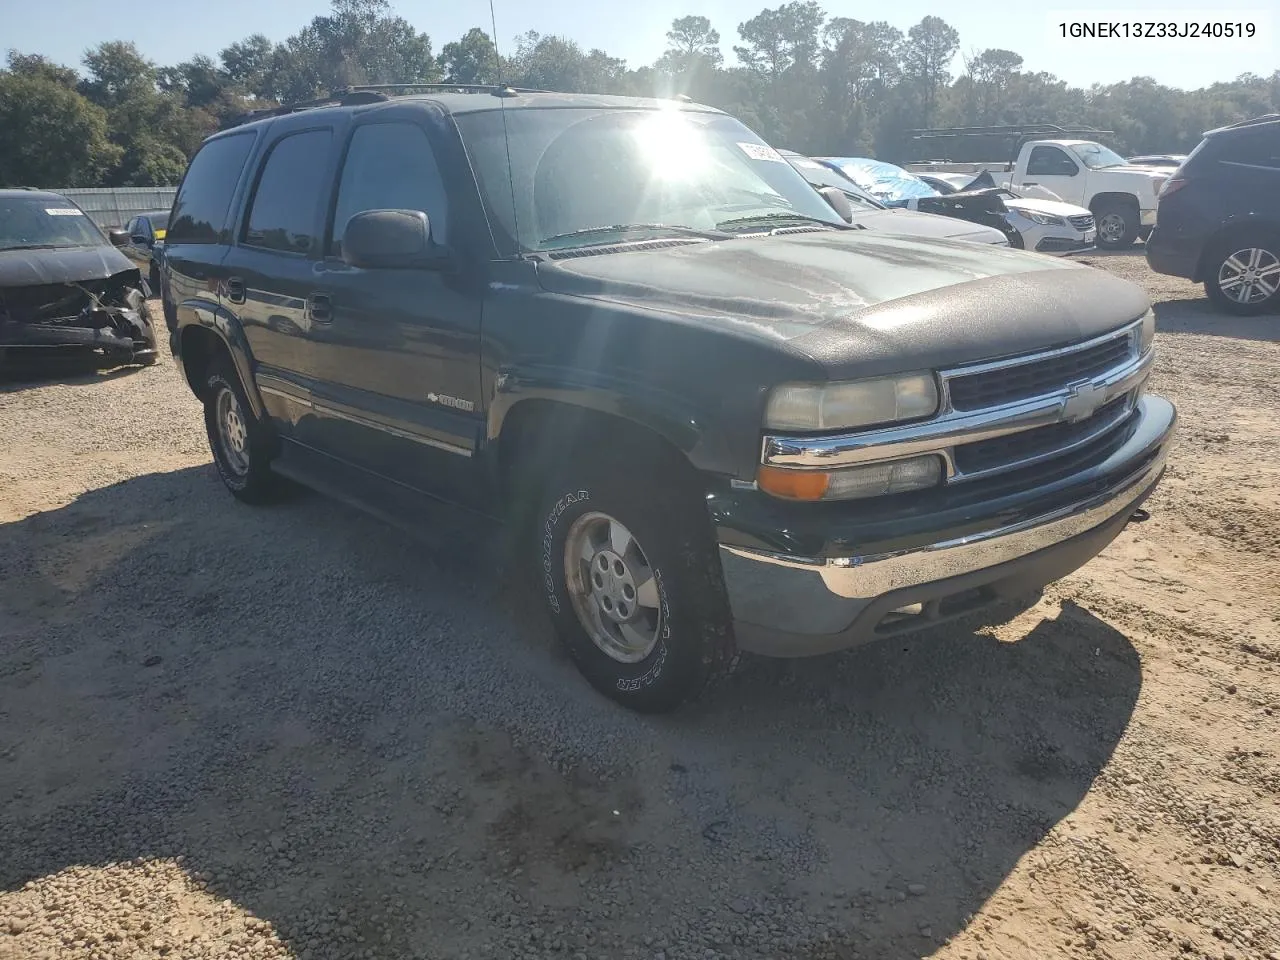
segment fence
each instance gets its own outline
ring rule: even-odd
[[[116,188],[73,188],[52,190],[75,202],[101,227],[124,227],[131,218],[147,212],[171,209],[177,187],[120,187]]]

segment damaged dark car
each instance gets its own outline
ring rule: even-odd
[[[155,363],[158,357],[154,329],[146,301],[151,293],[138,268],[115,247],[129,240],[122,232],[109,238],[76,204],[59,194],[30,190],[0,190],[0,372],[9,373],[32,365],[69,360],[89,363],[96,367]]]

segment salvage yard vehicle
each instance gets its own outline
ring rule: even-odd
[[[959,221],[953,218],[887,206],[873,197],[837,168],[827,163],[787,150],[778,150],[780,154],[787,159],[816,190],[834,189],[844,194],[850,206],[846,221],[866,228],[903,236],[931,237],[1009,246],[1009,239],[1004,232],[993,227]]]
[[[918,156],[938,156],[945,150],[946,161],[917,159],[902,165],[913,173],[979,173],[986,171],[1015,191],[1037,185],[1049,188],[1066,202],[1090,209],[1097,223],[1097,246],[1107,249],[1122,249],[1147,236],[1156,223],[1157,194],[1169,174],[1169,169],[1136,166],[1096,140],[1044,135],[1057,129],[1048,124],[1030,127],[938,128],[911,132],[911,143]],[[973,151],[999,141],[1013,144],[1013,161],[991,157],[971,158]]]
[[[160,260],[159,254],[162,249],[169,215],[167,209],[144,213],[130,219],[123,229],[129,241],[121,247],[123,253],[136,263],[148,279],[148,283],[153,293],[158,293],[160,288],[160,280],[159,276]]]
[[[115,247],[126,239],[120,231],[108,238],[74,202],[55,193],[23,189],[0,190],[0,368],[27,363],[61,359],[92,360],[101,364],[154,364],[158,357],[156,337],[146,300],[150,292],[137,267]]]
[[[203,411],[216,470],[231,493],[248,504],[273,501],[285,476],[402,523],[453,523],[461,511],[500,522],[577,667],[598,690],[636,711],[672,710],[730,672],[742,651],[790,657],[840,650],[1028,597],[1085,563],[1121,533],[1162,477],[1177,416],[1172,404],[1145,391],[1153,360],[1154,316],[1140,287],[1086,266],[987,245],[893,235],[848,225],[782,156],[732,116],[694,103],[470,86],[358,87],[217,132],[198,149],[179,188],[166,240],[164,304],[172,351]]]
[[[1023,196],[1007,188],[997,186],[989,174],[985,172],[974,178],[966,174],[914,174],[943,196],[964,195],[979,191],[992,190],[1001,198],[1010,214],[1008,219],[1016,234],[1016,247],[1053,255],[1076,253],[1092,249],[1096,241],[1096,230],[1093,216],[1089,210],[1062,201]]]
[[[1219,307],[1238,316],[1280,311],[1280,115],[1268,115],[1207,132],[1199,145],[1165,185],[1160,198],[1160,222],[1146,245],[1146,259],[1154,271],[1203,283],[1208,298]]]

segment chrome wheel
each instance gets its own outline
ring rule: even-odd
[[[1274,296],[1280,288],[1280,261],[1274,253],[1263,248],[1251,247],[1238,250],[1226,258],[1219,267],[1217,278],[1218,287],[1226,298],[1240,304],[1259,304]]]
[[[652,567],[640,544],[622,523],[604,513],[590,512],[577,519],[565,538],[564,561],[567,588],[578,620],[595,645],[610,658],[622,663],[636,663],[648,656],[656,645],[663,626],[658,586]]]
[[[1097,230],[1099,239],[1107,243],[1118,243],[1124,238],[1127,227],[1124,215],[1116,212],[1105,213],[1098,221]]]
[[[224,387],[219,391],[216,402],[215,421],[217,425],[218,441],[225,465],[239,477],[247,476],[249,469],[249,451],[248,432],[243,413],[237,397],[231,389]]]

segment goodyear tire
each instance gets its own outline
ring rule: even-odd
[[[693,490],[656,483],[632,470],[586,465],[568,468],[545,487],[535,516],[534,563],[539,589],[556,630],[579,670],[596,689],[626,707],[641,712],[667,712],[700,696],[712,682],[728,674],[736,661],[719,563],[705,509]]]

